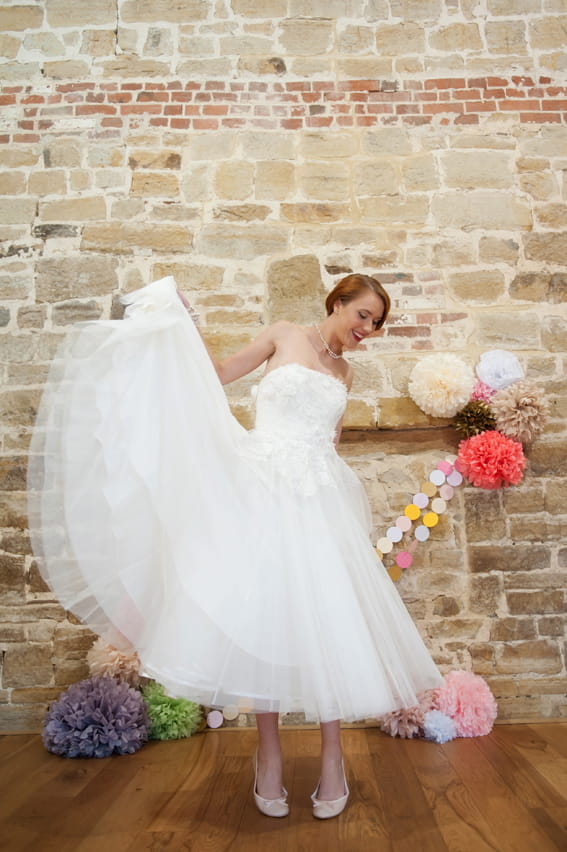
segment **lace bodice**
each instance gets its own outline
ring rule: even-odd
[[[273,482],[274,474],[302,494],[314,493],[320,485],[337,485],[337,467],[348,469],[347,477],[352,473],[337,455],[333,442],[337,425],[346,407],[347,391],[345,384],[332,376],[291,362],[276,368],[263,377],[257,389],[255,428],[249,433],[246,454],[260,475]]]

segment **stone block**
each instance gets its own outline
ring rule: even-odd
[[[536,622],[534,618],[506,617],[497,619],[491,626],[490,631],[490,639],[494,642],[498,641],[509,642],[523,640],[537,639],[537,635]]]
[[[503,503],[506,514],[530,514],[541,512],[545,510],[543,489],[539,487],[527,487],[507,489],[503,490],[502,495]]]
[[[25,389],[11,390],[0,393],[0,415],[5,425],[18,427],[23,426],[32,426],[35,421],[39,401],[40,393],[38,389],[33,389],[27,388]]]
[[[556,195],[558,191],[557,182],[553,174],[546,172],[531,172],[520,175],[519,181],[521,190],[533,198],[538,201],[546,201]]]
[[[363,135],[363,152],[372,155],[405,155],[412,153],[412,144],[410,136],[406,130],[398,127],[383,127],[370,129]]]
[[[192,79],[215,79],[219,78],[224,79],[231,76],[232,72],[231,62],[231,58],[221,57],[223,58],[205,59],[198,59],[188,60],[180,62],[176,69],[176,73],[181,77]]]
[[[333,39],[334,21],[322,19],[310,19],[288,18],[281,21],[279,25],[279,40],[286,53],[290,55],[309,56],[326,53],[332,48]]]
[[[557,316],[548,316],[543,319],[542,324],[542,342],[545,348],[551,352],[565,352],[567,349],[567,321],[561,317]]]
[[[60,326],[71,325],[78,322],[89,321],[100,319],[103,312],[102,306],[97,302],[93,300],[87,301],[74,300],[66,302],[62,302],[55,305],[52,310],[52,321],[54,326]]]
[[[99,251],[120,254],[130,254],[142,249],[152,251],[169,253],[186,252],[190,250],[192,245],[192,233],[186,227],[169,224],[133,223],[102,223],[85,225],[81,247],[83,251]]]
[[[7,59],[15,59],[20,48],[21,42],[20,38],[0,34],[0,57]]]
[[[326,132],[304,132],[300,135],[299,144],[300,152],[307,160],[312,159],[317,159],[330,160],[336,158],[349,158],[355,155],[357,150],[357,139],[350,133],[331,131]]]
[[[232,132],[228,133],[225,132],[197,134],[189,139],[189,157],[190,161],[201,160],[209,161],[218,159],[223,160],[227,160],[231,158],[233,154],[235,143],[235,136]]]
[[[45,61],[43,64],[43,73],[46,77],[50,77],[56,79],[80,79],[86,77],[89,72],[89,66],[87,62],[80,60],[70,60],[61,60]]]
[[[287,0],[265,0],[260,4],[255,0],[231,0],[230,5],[234,14],[245,17],[274,19],[284,17],[287,12]]]
[[[544,616],[537,619],[538,632],[540,636],[561,637],[565,635],[566,624],[564,615],[556,615],[554,616]],[[558,688],[557,692],[562,692]]]
[[[513,615],[533,614],[556,613],[563,613],[565,610],[564,594],[562,590],[540,590],[538,591],[507,591],[506,596],[509,612]]]
[[[546,566],[543,566],[543,570],[539,571],[519,572],[503,574],[505,589],[533,589],[537,590],[546,589],[564,589],[565,585],[565,573],[562,571],[556,571],[546,570]],[[562,565],[561,550],[558,551],[558,564],[560,568],[567,567],[567,562]]]
[[[425,32],[423,26],[409,21],[405,22],[393,25],[378,25],[376,29],[376,46],[379,55],[394,56],[412,54],[425,54]]]
[[[0,593],[5,604],[13,603],[23,600],[25,592],[25,567],[23,555],[15,555],[11,553],[2,553],[0,556]],[[3,539],[2,544],[3,551],[7,549]],[[6,641],[4,637],[2,641]]]
[[[357,161],[353,168],[353,188],[357,196],[378,196],[391,194],[395,195],[399,188],[399,178],[395,167],[389,159],[377,159]]]
[[[39,301],[56,302],[72,299],[104,295],[110,293],[118,287],[117,262],[115,258],[104,255],[86,254],[75,256],[64,255],[40,258],[37,263],[36,296]]]
[[[36,201],[32,198],[13,198],[8,196],[0,198],[0,224],[31,224],[36,214]]]
[[[512,645],[504,645],[496,649],[496,672],[510,674],[527,673],[556,674],[562,671],[562,662],[558,644],[548,639],[542,639],[518,642]]]
[[[23,4],[15,6],[7,6],[5,3],[0,10],[0,32],[8,32],[15,31],[19,32],[38,29],[42,26],[44,11],[42,7],[38,5],[27,5]]]
[[[524,245],[525,255],[528,260],[542,261],[548,263],[554,263],[560,265],[564,264],[567,253],[567,230],[566,232],[550,233],[533,233],[529,234],[524,237]]]
[[[339,79],[379,79],[384,77],[388,78],[392,76],[392,60],[388,57],[383,57],[370,56],[366,57],[345,57],[337,59],[337,71]],[[293,71],[299,73],[295,63]]]
[[[378,428],[384,429],[389,428],[429,426],[432,422],[432,418],[422,412],[420,408],[408,397],[381,397],[378,402]]]
[[[457,615],[461,610],[458,600],[453,597],[444,595],[440,595],[433,600],[433,614],[439,616],[445,617]]]
[[[375,406],[362,399],[349,398],[345,412],[343,422],[343,429],[371,429],[375,428],[377,424]]]
[[[429,201],[426,195],[414,195],[406,196],[378,196],[359,199],[359,205],[361,216],[361,221],[390,226],[420,227],[425,225],[429,212]]]
[[[263,221],[271,214],[271,208],[265,205],[251,204],[240,204],[232,205],[228,204],[219,206],[214,209],[214,218],[219,221],[232,221],[236,222],[251,221]]]
[[[146,169],[155,171],[162,170],[179,170],[181,167],[181,156],[179,152],[172,150],[163,150],[135,149],[130,152],[128,159],[128,164],[131,169]],[[105,161],[100,163],[100,157],[96,163],[92,162],[91,152],[89,152],[89,161],[90,165],[97,165],[118,166],[122,165],[121,156],[119,161],[112,160],[108,161],[107,152],[105,148]],[[108,153],[112,158],[116,157],[115,149],[109,149]]]
[[[253,188],[254,166],[252,163],[245,161],[237,161],[233,160],[222,163],[217,167],[214,180],[214,189],[218,197],[234,200],[243,200],[250,196]]]
[[[492,151],[480,151],[476,150],[468,152],[452,151],[442,152],[440,159],[446,185],[452,188],[464,189],[491,188],[507,188],[513,185],[514,177],[510,156],[506,152]]]
[[[17,324],[20,329],[29,328],[41,328],[44,326],[47,315],[47,308],[44,306],[34,305],[19,307],[17,315]]]
[[[126,0],[121,5],[120,13],[122,22],[135,24],[161,22],[185,24],[191,22],[205,20],[208,16],[210,4],[205,0]]]
[[[564,157],[567,144],[567,127],[560,125],[544,125],[537,134],[531,134],[519,140],[520,147],[525,155],[533,157]]]
[[[288,236],[282,228],[270,225],[247,225],[243,227],[231,224],[214,223],[205,226],[200,232],[196,241],[196,247],[198,251],[206,255],[214,257],[250,260],[256,258],[260,255],[270,255],[286,251],[288,243]]]
[[[107,24],[116,25],[117,0],[91,0],[87,3],[70,3],[66,0],[45,0],[44,5],[46,9],[47,21],[51,28],[83,27],[92,24],[99,26]]]
[[[431,153],[425,153],[407,157],[402,160],[402,178],[407,192],[420,192],[434,190],[439,187],[439,176],[435,159]]]
[[[1,190],[4,195],[14,195],[25,194],[26,190],[26,178],[23,172],[17,171],[7,172],[2,175]]]
[[[549,548],[543,545],[475,545],[468,548],[470,570],[474,573],[486,573],[494,571],[513,572],[520,572],[549,569],[551,562],[551,552]]]
[[[318,161],[299,166],[297,173],[300,187],[305,197],[310,200],[344,201],[350,198],[350,190],[349,171],[346,164],[334,162],[325,163]]]
[[[50,201],[40,201],[39,206],[39,217],[44,221],[56,222],[77,221],[92,221],[106,218],[106,204],[103,196],[93,196],[71,199],[61,199]]]
[[[494,672],[495,668],[495,654],[494,645],[487,643],[471,643],[469,649],[474,673],[482,675]]]
[[[485,491],[466,489],[465,494],[465,524],[467,540],[471,542],[493,540],[500,540],[506,537],[506,524],[502,509],[499,491]]]
[[[105,30],[91,29],[83,31],[80,52],[93,57],[110,56],[114,55],[116,51],[116,34],[114,30]]]
[[[478,26],[476,23],[453,23],[431,31],[428,36],[429,46],[436,50],[450,52],[458,51],[463,52],[474,50],[475,51],[481,50],[483,46]]]
[[[338,39],[338,48],[339,54],[364,53],[371,52],[369,50],[374,43],[374,32],[373,28],[367,26],[353,25],[347,25],[339,32]]]
[[[473,272],[454,273],[449,275],[449,289],[456,299],[466,303],[481,304],[495,304],[504,293],[504,274],[495,268],[490,270],[480,270]]]
[[[516,541],[547,541],[552,542],[567,537],[567,521],[560,518],[553,518],[548,520],[543,516],[528,517],[518,516],[511,516],[509,519],[509,533],[511,538]]]
[[[196,202],[209,201],[212,196],[212,192],[209,169],[208,165],[194,165],[183,170],[181,180],[181,187],[184,200],[188,202]]]
[[[5,651],[2,678],[4,688],[50,686],[53,681],[52,652],[50,646],[41,644],[23,643],[15,643],[7,646]]]
[[[291,162],[283,161],[261,161],[256,163],[255,182],[255,197],[260,200],[285,200],[295,193],[295,167]]]
[[[560,230],[567,225],[567,205],[558,203],[540,204],[536,209],[536,217],[538,224],[544,228],[549,229]]]
[[[499,311],[494,311],[484,314],[479,314],[475,319],[477,329],[476,342],[482,346],[504,348],[511,347],[539,349],[540,345],[539,332],[539,319],[536,314],[527,312],[518,313]]]
[[[30,193],[40,196],[53,195],[64,195],[66,192],[66,185],[65,172],[62,170],[52,169],[54,170],[36,171],[31,173],[28,182],[28,189]]]
[[[179,182],[178,178],[174,173],[165,172],[136,171],[132,176],[131,188],[130,191],[133,196],[140,196],[154,198],[166,197],[171,198],[176,198],[179,193]]]
[[[543,509],[552,515],[565,514],[567,511],[567,504],[565,487],[565,483],[560,480],[548,480],[545,484],[545,493]]]
[[[341,16],[358,18],[363,16],[366,4],[365,0],[289,0],[289,12],[290,16],[298,16],[305,17],[309,16],[325,18],[336,18]]]
[[[314,255],[298,255],[291,258],[271,263],[267,275],[267,289],[268,295],[267,304],[270,323],[282,319],[286,319],[294,322],[312,324],[313,318],[319,315],[326,293],[322,280],[319,262]]]
[[[432,203],[432,210],[435,222],[438,226],[488,230],[511,230],[530,229],[532,224],[530,206],[522,199],[514,197],[507,193],[473,190],[467,193],[451,192],[434,196]]]
[[[550,15],[540,18],[531,19],[528,24],[530,41],[531,47],[539,50],[544,49],[559,48],[564,50],[565,46],[565,33],[567,30],[567,15]]]
[[[292,223],[328,223],[340,221],[350,217],[350,206],[345,203],[282,203],[280,208],[282,219]]]
[[[489,53],[519,56],[527,52],[526,28],[523,20],[507,20],[505,21],[487,21],[485,25],[485,37]]]

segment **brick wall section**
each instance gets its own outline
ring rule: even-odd
[[[392,318],[380,336],[354,357],[356,380],[347,412],[343,452],[362,478],[372,501],[377,536],[389,525],[436,461],[458,443],[444,422],[426,417],[407,397],[407,377],[421,352],[453,350],[473,364],[483,350],[498,347],[516,351],[529,376],[546,386],[553,412],[545,434],[529,451],[529,467],[522,486],[500,493],[463,489],[399,583],[400,590],[441,668],[471,668],[490,680],[504,718],[549,718],[565,714],[566,431],[567,299],[567,63],[565,59],[565,6],[562,0],[348,0],[218,0],[114,0],[19,2],[0,8],[0,265],[1,425],[0,484],[0,730],[37,728],[48,701],[85,673],[85,655],[93,636],[63,612],[39,578],[26,533],[25,470],[30,431],[49,361],[67,327],[78,320],[120,315],[118,295],[171,272],[200,309],[208,342],[220,354],[248,342],[262,325],[283,316],[310,324],[319,317],[323,294],[346,272],[378,273],[393,297]],[[251,389],[257,374],[228,388],[233,411],[248,426],[251,422]]]

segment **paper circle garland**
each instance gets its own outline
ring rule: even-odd
[[[414,534],[417,541],[424,542],[430,538],[430,532],[429,528],[423,525],[419,525],[416,529]]]
[[[421,515],[421,511],[419,507],[413,503],[407,505],[404,510],[404,514],[412,521],[417,519]],[[398,542],[401,539],[397,539]]]
[[[399,516],[396,520],[395,525],[403,532],[407,532],[411,529],[412,521],[408,516],[404,515],[405,516]]]
[[[207,715],[207,726],[214,729],[222,726],[223,722],[223,715],[220,711],[216,710],[211,710]]]

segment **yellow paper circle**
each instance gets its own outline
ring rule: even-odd
[[[401,578],[402,570],[397,564],[393,564],[388,570],[389,575],[394,582],[396,582]]]
[[[431,504],[431,509],[434,513],[441,514],[445,512],[447,507],[445,500],[439,497],[433,500]]]
[[[404,510],[404,514],[411,520],[415,520],[420,517],[421,511],[417,505],[413,504],[407,504]]]
[[[434,512],[429,512],[424,515],[422,520],[423,524],[427,527],[432,527],[436,526],[439,520],[438,515]]]
[[[426,494],[430,498],[434,496],[437,492],[437,488],[432,482],[428,481],[423,481],[420,486],[420,491]]]
[[[393,543],[386,537],[381,537],[377,542],[376,547],[383,555],[391,552],[393,548]]]

